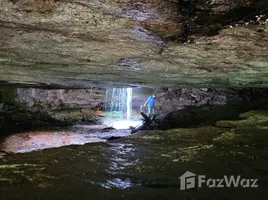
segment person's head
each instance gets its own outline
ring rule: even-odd
[[[153,94],[152,97],[155,98],[156,98],[156,94]]]

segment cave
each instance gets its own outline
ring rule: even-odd
[[[268,17],[268,0],[56,0],[0,0],[0,199],[65,199],[208,199],[265,199],[268,186]]]

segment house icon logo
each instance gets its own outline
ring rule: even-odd
[[[180,179],[180,189],[183,190],[188,189],[195,188],[195,184],[196,174],[192,173],[188,171],[182,175],[179,179]]]

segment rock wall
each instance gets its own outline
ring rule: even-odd
[[[54,89],[52,90],[28,88],[18,88],[18,98],[21,104],[27,109],[33,111],[37,111],[50,112],[54,110],[64,109],[81,108],[96,109],[101,106],[105,101],[105,89],[99,89],[95,88],[89,89],[79,89],[75,90],[69,89]]]
[[[62,125],[66,123],[60,122],[54,119],[50,116],[45,113],[38,111],[34,112],[23,108],[19,100],[18,95],[18,90],[16,86],[0,85],[0,137],[4,134],[30,129],[37,129],[41,127],[48,127]]]
[[[155,127],[157,129],[168,129],[180,127],[191,127],[213,125],[219,120],[229,120],[238,119],[241,113],[251,110],[268,110],[268,93],[267,89],[208,89],[204,88],[198,89],[186,88],[188,89],[167,89],[158,93],[157,105],[159,109],[158,111],[159,115]]]
[[[0,86],[0,133],[4,133],[17,132],[23,130],[45,128],[72,124],[81,120],[93,123],[100,117],[103,116],[102,109],[105,98],[105,90],[96,88],[89,89],[69,90],[65,89],[59,90],[53,90],[30,88],[19,88],[11,86]]]
[[[88,89],[54,89],[50,90],[46,89],[20,88],[18,90],[18,99],[23,108],[30,111],[35,112],[41,112],[46,113],[54,119],[64,121],[76,122],[81,120],[86,121],[94,120],[104,115],[101,111],[103,109],[105,101],[105,89],[94,88]]]
[[[230,100],[243,100],[241,93],[243,89],[238,90],[232,89],[221,89],[199,88],[189,88],[175,89],[167,88],[157,92],[157,101],[156,105],[158,112],[162,115],[178,110],[180,110],[188,106],[212,105],[222,105],[226,104]],[[248,98],[247,95],[243,97]]]
[[[0,84],[0,105],[1,103],[3,108],[4,104],[11,105],[18,105],[19,101],[18,99],[17,90],[16,86],[1,86]]]

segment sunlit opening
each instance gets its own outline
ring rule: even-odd
[[[140,121],[139,121],[121,120],[123,121],[116,121],[111,123],[111,127],[115,128],[116,129],[129,129],[130,126],[135,127],[142,123],[141,119]]]
[[[153,92],[151,89],[147,88],[108,88],[106,91],[106,97],[105,116],[106,116],[103,120],[103,124],[109,127],[112,127],[116,129],[128,129],[131,127],[136,127],[142,123],[142,118],[140,114],[141,111],[146,112],[140,109],[144,104],[147,99]]]

